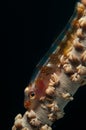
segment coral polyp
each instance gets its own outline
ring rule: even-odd
[[[66,28],[59,37],[55,41],[45,57],[42,60],[37,67],[41,66],[36,75],[31,80],[30,84],[26,87],[24,92],[25,94],[24,105],[27,110],[23,116],[20,114],[15,117],[15,121],[12,130],[52,130],[51,126],[54,122],[55,121],[63,117],[64,115],[64,108],[67,104],[68,102],[74,100],[73,96],[80,86],[85,85],[86,83],[86,0],[82,0],[81,2],[77,2],[74,13]]]

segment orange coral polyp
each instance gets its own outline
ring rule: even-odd
[[[86,7],[86,0],[81,0],[81,1]]]

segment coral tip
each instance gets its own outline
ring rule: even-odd
[[[86,0],[81,0],[81,1],[86,7]]]

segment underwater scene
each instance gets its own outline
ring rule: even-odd
[[[16,25],[14,24],[12,31],[10,31],[10,34],[12,45],[9,41],[9,56],[10,58],[8,70],[9,92],[9,97],[12,101],[9,106],[9,118],[8,130],[51,130],[76,129],[80,128],[82,129],[86,129],[84,118],[86,115],[86,54],[86,0],[82,0],[80,1],[76,0],[72,0],[68,1],[69,0],[60,1],[54,0],[52,1],[42,1],[38,2],[34,1],[24,5],[27,5],[21,10],[16,8],[15,19],[16,19],[13,23],[16,21]],[[15,33],[14,37],[11,33],[11,32]],[[24,14],[22,13],[24,10]]]

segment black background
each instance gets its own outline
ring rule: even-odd
[[[25,111],[23,104],[24,95],[23,93],[24,89],[29,82],[31,76],[34,69],[37,64],[47,51],[51,45],[52,43],[61,32],[67,23],[69,19],[73,12],[76,1],[74,0],[65,0],[61,1],[55,0],[33,0],[28,2],[26,1],[8,1],[8,8],[5,12],[6,16],[5,20],[2,22],[1,31],[2,46],[3,50],[3,52],[1,48],[1,80],[1,102],[0,109],[1,107],[0,114],[0,130],[11,130],[11,128],[13,124],[14,118],[18,113],[22,113],[22,115]],[[85,124],[86,110],[86,87],[81,87],[77,92],[74,97],[75,97],[75,100],[67,105],[65,112],[67,113],[64,118],[56,122],[53,126],[53,130],[59,129],[57,130],[72,129],[77,129],[81,128],[81,130],[85,130],[86,128]]]

